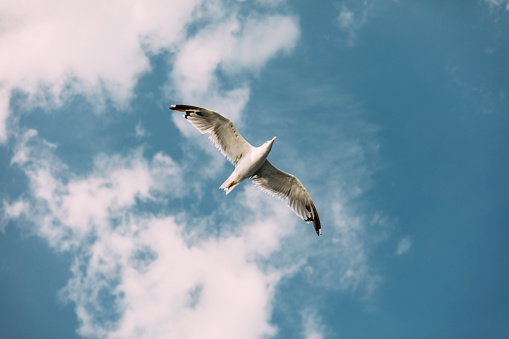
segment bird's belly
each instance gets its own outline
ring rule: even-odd
[[[242,159],[238,164],[235,170],[237,173],[237,177],[242,180],[252,177],[261,167],[265,161],[268,155],[262,154],[257,154],[253,151],[251,154]]]

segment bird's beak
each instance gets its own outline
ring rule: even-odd
[[[271,141],[272,144],[275,140],[276,138],[276,135]]]

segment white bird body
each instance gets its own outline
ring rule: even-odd
[[[278,169],[271,164],[267,159],[276,137],[255,148],[243,138],[229,119],[216,112],[194,106],[184,105],[171,105],[170,109],[186,113],[184,117],[203,134],[207,133],[211,134],[209,138],[230,162],[235,165],[235,169],[228,178],[220,187],[228,194],[240,183],[250,177],[254,184],[264,191],[280,199],[287,200],[290,208],[300,217],[308,223],[312,221],[317,235],[321,235],[321,226],[317,211],[308,192],[299,180],[294,176]]]
[[[227,195],[233,190],[235,186],[239,184],[246,179],[253,177],[258,170],[259,170],[266,160],[272,148],[272,144],[276,138],[275,136],[272,140],[266,142],[258,147],[253,147],[249,150],[248,154],[244,155],[241,159],[237,161],[235,169],[225,182],[219,187],[225,190]]]

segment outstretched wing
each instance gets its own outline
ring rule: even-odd
[[[227,159],[234,165],[246,154],[253,148],[240,134],[230,120],[222,115],[216,112],[198,107],[186,105],[171,105],[170,109],[181,112],[185,112],[184,117],[203,134],[207,133],[211,133],[209,138]]]
[[[300,181],[294,176],[275,168],[267,159],[252,179],[255,185],[264,191],[283,200],[288,199],[288,205],[297,215],[307,222],[312,221],[318,237],[321,233],[321,226],[318,214],[309,194]]]

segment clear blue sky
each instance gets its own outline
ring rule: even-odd
[[[0,336],[7,338],[446,338],[509,338],[509,246],[509,61],[509,0],[446,1],[384,0],[350,1],[203,1],[65,2],[47,0],[0,4],[0,256]],[[234,169],[206,139],[168,106],[181,103],[209,108],[231,118],[247,141],[257,146],[277,135],[269,160],[276,166],[297,176],[307,188],[319,212],[323,233],[320,237],[282,203],[245,181],[226,197],[218,187]]]

